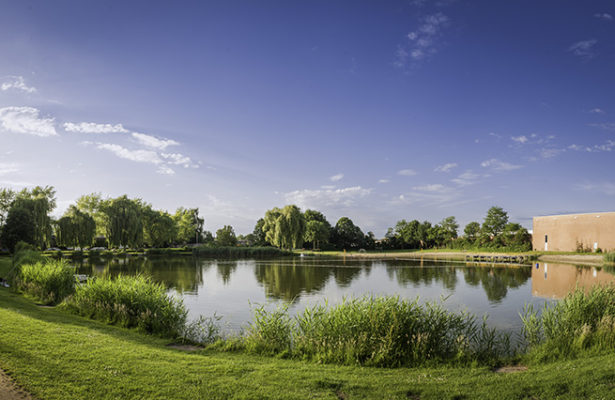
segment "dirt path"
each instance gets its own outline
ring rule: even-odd
[[[15,384],[9,376],[4,373],[4,371],[0,370],[0,399],[5,400],[32,400],[33,398],[26,392]]]

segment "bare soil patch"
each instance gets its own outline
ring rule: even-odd
[[[9,376],[4,373],[4,371],[0,370],[0,399],[5,400],[31,400],[33,399],[31,395],[16,385]]]
[[[169,348],[190,352],[198,351],[203,349],[203,347],[193,345],[177,343],[172,343],[166,346]]]

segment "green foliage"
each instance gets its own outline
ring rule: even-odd
[[[215,314],[211,317],[205,317],[201,315],[197,320],[186,323],[180,333],[180,339],[184,342],[207,345],[205,344],[211,344],[223,338],[220,323],[221,317]]]
[[[33,264],[29,263],[20,265],[16,278],[14,279],[14,283],[17,289],[29,295],[46,304],[57,304],[74,292],[75,285],[74,268],[69,266],[64,260],[47,260],[38,262]]]
[[[124,276],[120,275],[115,280],[100,278],[88,280],[86,284],[77,286],[74,296],[67,303],[68,309],[82,315],[112,324],[116,324],[130,328],[134,327],[145,332],[167,337],[175,337],[181,333],[185,325],[187,317],[187,312],[181,300],[168,295],[165,287],[161,284],[153,282],[150,278],[142,276]]]
[[[138,247],[142,245],[143,241],[143,213],[144,203],[139,199],[129,199],[125,194],[115,199],[104,201],[101,208],[106,217],[107,223],[107,238],[111,246],[134,247]]]
[[[611,351],[615,349],[615,286],[599,287],[592,288],[587,294],[579,288],[560,301],[551,305],[546,304],[540,314],[531,307],[526,307],[521,315],[524,326],[523,335],[530,350],[530,357],[541,360],[550,360],[568,358],[577,356],[586,351],[598,352],[603,351]]]
[[[203,243],[202,237],[204,221],[203,219],[199,217],[199,212],[198,208],[188,209],[180,207],[173,216],[177,227],[177,239],[179,243],[186,244],[198,242]]]
[[[55,191],[53,187],[47,186],[43,187],[37,186],[32,189],[24,189],[18,193],[10,208],[17,208],[29,210],[34,237],[33,242],[40,249],[45,249],[50,242],[52,234],[51,219],[49,215],[56,206]]]
[[[605,253],[603,257],[605,262],[615,262],[615,252],[608,252],[610,253]]]
[[[481,231],[486,234],[492,236],[496,236],[502,232],[503,232],[505,227],[508,222],[508,215],[501,207],[493,206],[488,211],[483,223],[481,227]]]
[[[350,218],[346,217],[341,217],[337,222],[333,230],[331,237],[331,241],[337,248],[342,249],[351,250],[363,248],[365,236],[359,227],[354,224]]]
[[[254,320],[245,336],[246,350],[264,354],[288,355],[315,360],[319,362],[389,367],[412,366],[435,362],[476,362],[492,364],[511,353],[509,338],[486,326],[485,322],[478,324],[474,316],[465,312],[451,313],[438,304],[432,303],[421,305],[416,301],[401,300],[397,297],[364,297],[357,299],[346,299],[337,306],[316,305],[291,319],[285,308],[268,311],[262,306],[254,309]]]
[[[11,189],[7,188],[0,188],[0,229],[2,228],[6,220],[7,215],[16,196],[16,192]]]
[[[217,230],[216,233],[215,244],[218,246],[237,246],[237,238],[235,235],[233,228],[229,225],[225,225],[224,227]]]
[[[304,241],[311,245],[313,249],[319,248],[323,245],[326,245],[331,235],[332,228],[330,224],[322,213],[318,211],[309,209],[304,212],[304,216],[306,223],[306,229],[304,235]]]
[[[272,247],[215,247],[201,246],[193,248],[193,254],[200,257],[219,258],[259,258],[282,257],[293,256],[292,252],[287,251]]]
[[[15,205],[9,209],[6,221],[0,233],[0,242],[12,252],[15,250],[15,245],[19,242],[24,242],[32,244],[36,243],[35,221],[31,209],[25,206]]]
[[[305,218],[297,206],[293,205],[288,205],[281,209],[274,208],[266,212],[262,229],[265,234],[266,239],[270,244],[283,249],[288,249],[299,248],[303,244],[305,229]]]
[[[254,241],[253,245],[256,246],[266,246],[268,243],[266,239],[266,235],[263,229],[265,222],[263,218],[260,218],[255,225],[253,232],[254,237]]]
[[[470,241],[474,241],[477,238],[480,231],[480,224],[477,222],[470,222],[465,226],[464,230],[464,234],[466,238]]]
[[[66,247],[87,247],[92,244],[96,230],[96,224],[94,218],[88,214],[83,212],[76,207],[71,205],[63,217],[56,222],[56,238],[58,245]]]
[[[144,228],[144,241],[150,246],[158,248],[168,246],[175,242],[177,238],[178,232],[177,226],[174,219],[166,212],[155,210],[148,206],[143,210],[144,220],[143,224]]]

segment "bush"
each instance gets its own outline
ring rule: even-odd
[[[86,284],[77,287],[74,295],[67,305],[69,309],[82,315],[112,324],[116,324],[129,328],[134,327],[145,332],[168,337],[176,337],[181,333],[186,323],[187,313],[182,300],[168,295],[166,289],[163,285],[143,276],[124,276],[120,275],[116,279],[100,278],[88,280]]]
[[[615,350],[615,286],[602,287],[598,286],[586,293],[579,289],[573,292],[557,303],[550,306],[546,304],[540,315],[531,307],[525,307],[522,317],[524,327],[522,332],[530,351],[531,357],[543,360],[550,360],[576,356],[583,351]]]
[[[74,292],[75,286],[74,268],[69,266],[62,260],[49,261],[45,262],[39,262],[32,264],[24,264],[19,267],[19,271],[14,281],[17,289],[29,295],[46,304],[57,304]]]
[[[289,354],[293,356],[324,362],[390,367],[411,366],[432,362],[477,362],[493,364],[511,353],[508,336],[496,333],[495,329],[487,328],[485,321],[479,325],[474,316],[465,312],[451,313],[438,304],[432,303],[421,305],[416,301],[401,300],[397,297],[365,297],[347,300],[332,308],[320,305],[307,309],[292,320],[284,308],[269,312],[260,307],[255,310],[254,322],[250,326],[245,337],[246,350],[266,354]]]

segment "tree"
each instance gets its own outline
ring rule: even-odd
[[[458,231],[459,225],[454,216],[450,216],[445,218],[441,221],[439,225],[443,229],[443,233],[446,241],[458,238],[457,229]]]
[[[12,252],[18,242],[23,241],[27,243],[34,244],[36,239],[35,224],[35,219],[30,208],[17,205],[10,208],[7,215],[5,223],[2,228],[1,235],[1,242]]]
[[[395,236],[400,248],[406,248],[415,249],[420,247],[421,239],[419,236],[419,231],[420,221],[415,220],[408,222],[404,219],[397,222],[394,232],[395,232]]]
[[[187,209],[180,206],[173,217],[177,226],[178,233],[177,234],[177,240],[183,244],[203,242],[202,234],[203,234],[204,219],[199,217],[199,209],[197,208]]]
[[[491,236],[495,237],[502,232],[503,232],[504,228],[508,222],[508,216],[506,212],[500,207],[493,206],[489,209],[483,223],[481,228],[482,232]]]
[[[250,246],[264,246],[268,244],[267,240],[266,239],[266,235],[263,229],[264,224],[265,222],[263,218],[260,218],[257,222],[254,228],[253,232],[254,238],[253,242]]]
[[[47,186],[43,187],[37,186],[30,190],[24,189],[18,193],[11,207],[28,208],[32,214],[34,229],[34,244],[38,247],[42,249],[46,248],[51,239],[52,233],[51,219],[49,215],[56,207],[55,190],[52,186]]]
[[[470,222],[465,226],[464,230],[464,234],[467,240],[472,241],[473,241],[477,238],[481,228],[480,224],[477,222]]]
[[[332,243],[341,249],[360,249],[364,244],[364,235],[360,228],[354,224],[350,218],[346,217],[341,217],[337,222],[333,230]]]
[[[531,250],[531,236],[526,229],[517,223],[508,223],[504,228],[502,235],[503,239],[504,245],[508,247],[513,247],[520,250]]]
[[[76,202],[76,207],[81,211],[93,217],[96,227],[95,236],[106,236],[108,228],[108,222],[107,217],[103,210],[105,204],[108,200],[103,199],[101,193],[93,193],[79,197]]]
[[[306,227],[304,237],[304,241],[312,245],[312,249],[320,248],[321,244],[327,242],[330,236],[332,227],[321,212],[314,210],[309,210],[309,209],[304,212],[304,217],[306,221]]]
[[[264,218],[263,230],[265,233],[265,237],[268,242],[277,247],[287,249],[299,248],[302,245],[305,231],[305,219],[299,208],[294,205],[286,205],[283,209],[275,208],[267,211]]]
[[[96,230],[96,225],[93,217],[88,214],[83,212],[72,204],[62,217],[56,223],[56,241],[61,246],[84,247],[92,245]]]
[[[112,246],[131,247],[140,247],[143,243],[143,215],[144,203],[139,199],[130,199],[125,195],[104,202],[102,209],[106,216],[108,222],[107,229],[107,239]]]
[[[215,243],[219,246],[237,246],[237,239],[235,233],[231,225],[226,225],[222,228],[217,230],[216,233]]]
[[[144,238],[146,243],[152,247],[167,247],[176,241],[177,237],[177,226],[173,218],[166,212],[154,210],[150,207],[146,207],[144,210],[143,226],[144,224]]]
[[[13,190],[6,188],[2,188],[0,191],[0,230],[5,222],[9,211],[14,200],[15,200],[16,194]]]

